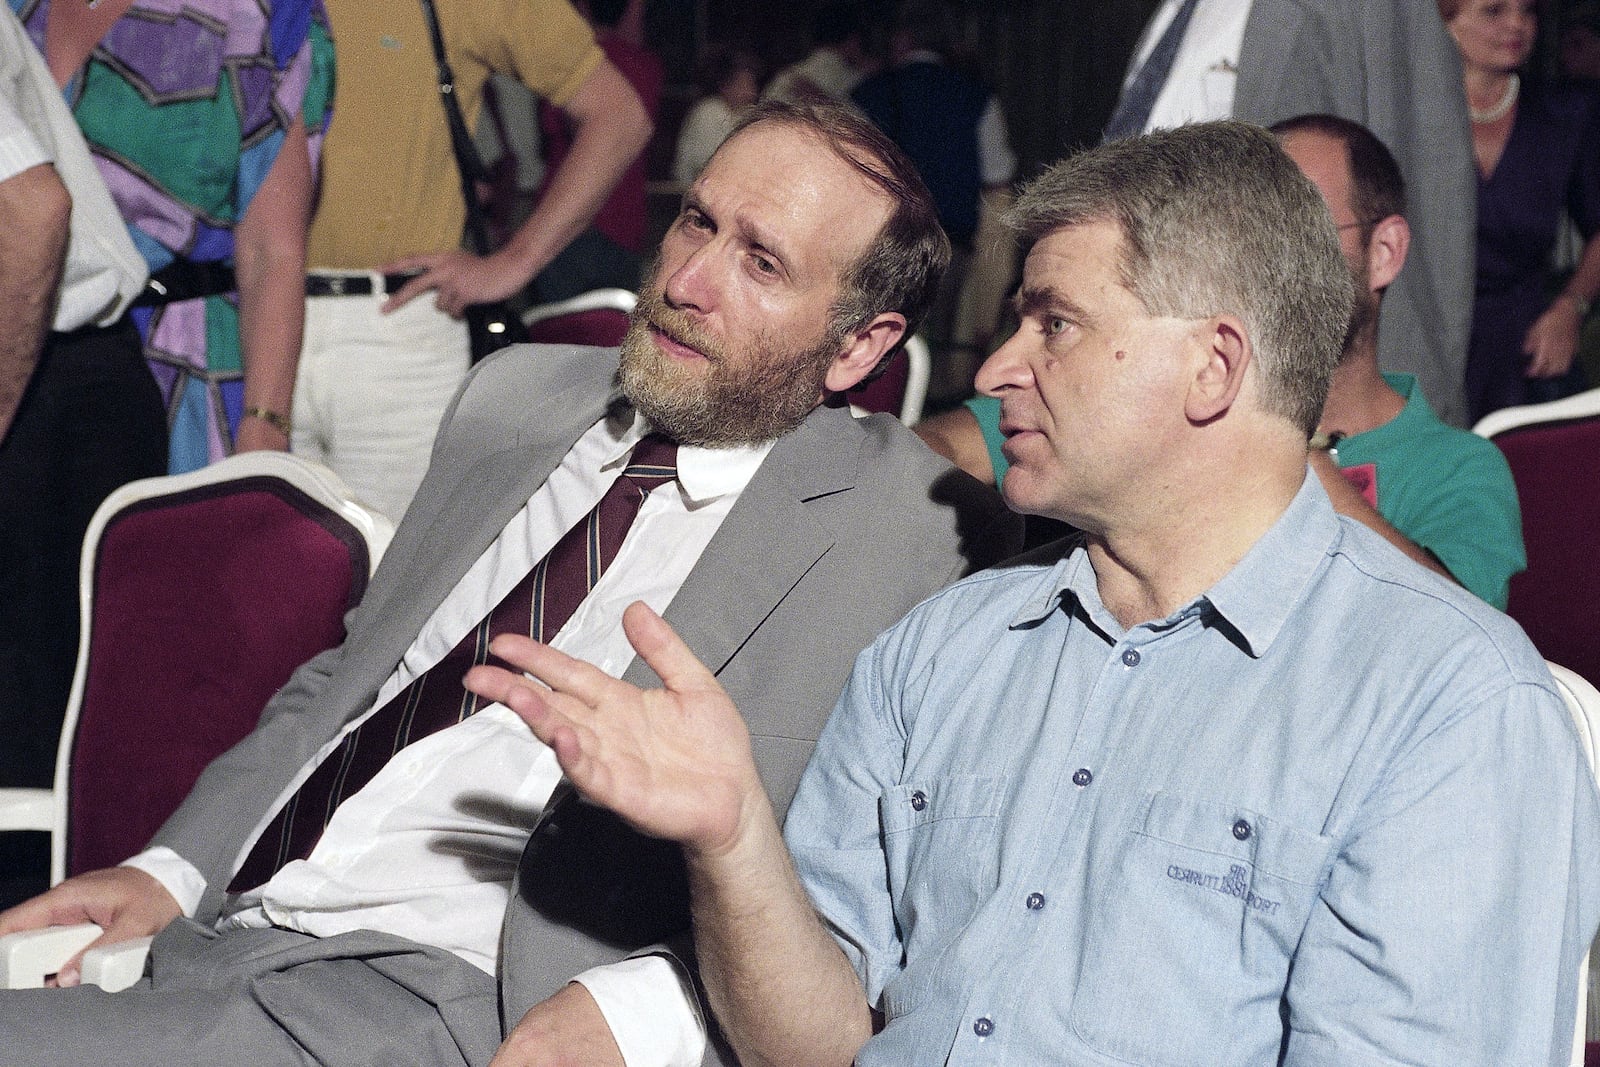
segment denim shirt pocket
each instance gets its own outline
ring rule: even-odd
[[[1085,919],[1085,948],[1071,1014],[1072,1029],[1091,1047],[1111,1056],[1144,1064],[1176,1065],[1273,1061],[1281,1041],[1280,1002],[1292,958],[1335,849],[1332,839],[1242,807],[1157,792],[1141,807],[1097,881]],[[1250,1040],[1263,1042],[1259,1049],[1240,1044]]]
[[[894,915],[909,954],[932,950],[955,937],[981,904],[993,893],[998,881],[997,819],[1010,785],[1005,777],[957,776],[900,785],[886,790],[878,800]]]

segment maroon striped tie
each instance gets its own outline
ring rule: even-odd
[[[479,710],[480,698],[464,689],[460,680],[469,667],[487,662],[489,641],[500,633],[519,632],[549,643],[569,619],[615,557],[645,497],[654,487],[676,478],[676,443],[654,433],[637,443],[626,468],[585,519],[567,532],[538,564],[442,660],[414,680],[357,728],[324,760],[267,827],[228,889],[237,893],[264,883],[287,862],[308,857],[340,802],[363,788],[395,753],[407,745],[462,720]]]

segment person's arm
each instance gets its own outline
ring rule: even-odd
[[[489,1067],[560,1067],[564,1064],[581,1064],[585,1067],[624,1067],[625,1060],[595,1000],[581,984],[573,982],[548,999],[533,1006],[506,1036]]]
[[[1571,1050],[1580,957],[1594,935],[1600,875],[1592,844],[1600,829],[1594,783],[1561,700],[1545,685],[1522,680],[1481,696],[1481,703],[1429,717],[1397,751],[1397,760],[1344,834],[1295,951],[1285,996],[1285,1067],[1332,1064],[1445,1063],[1486,1067],[1505,1064],[1566,1064]]]
[[[707,1029],[692,978],[682,957],[692,955],[687,929],[679,938],[614,963],[593,967],[577,976],[558,992],[530,1008],[508,1034],[491,1067],[554,1067],[567,1062],[572,1049],[584,1050],[578,1060],[587,1067],[701,1067],[707,1048]]]
[[[68,241],[71,197],[52,164],[44,163],[28,168],[0,182],[0,306],[8,309],[8,327],[0,333],[0,441],[5,438],[35,367],[52,322]]]
[[[548,691],[509,671],[485,665],[468,673],[467,688],[512,708],[553,749],[570,780],[585,797],[620,814],[641,832],[682,843],[689,876],[700,970],[714,1012],[746,1067],[793,1062],[801,1049],[808,1063],[848,1065],[872,1031],[863,988],[841,950],[822,926],[796,876],[753,760],[744,720],[715,680],[659,617],[637,602],[624,613],[624,627],[637,652],[664,681],[663,689],[643,691],[535,642],[508,634],[495,640],[493,652],[551,687]]]
[[[933,450],[970,475],[989,486],[995,486],[995,474],[987,446],[976,418],[966,407],[958,407],[921,421],[913,428],[915,433]]]
[[[1356,520],[1374,531],[1412,560],[1452,581],[1457,581],[1454,575],[1431,553],[1413,541],[1385,519],[1344,476],[1328,451],[1313,448],[1309,453],[1310,466],[1319,478],[1336,512]]]
[[[1561,292],[1530,327],[1523,342],[1523,351],[1529,358],[1525,373],[1530,378],[1549,378],[1564,375],[1570,369],[1577,351],[1579,332],[1591,303],[1600,293],[1600,232],[1589,238],[1574,272]]]
[[[563,108],[575,126],[571,150],[550,182],[536,209],[503,248],[484,258],[460,250],[407,257],[383,266],[390,273],[421,271],[383,304],[383,312],[392,311],[432,289],[439,309],[459,318],[468,305],[506,299],[520,290],[587,226],[651,135],[652,125],[634,89],[609,61],[602,59]]]
[[[297,117],[260,188],[255,194],[236,231],[235,262],[239,296],[240,338],[245,380],[245,416],[240,420],[235,447],[239,452],[262,449],[285,450],[290,446],[287,427],[303,333],[306,241],[314,186],[304,119]]]

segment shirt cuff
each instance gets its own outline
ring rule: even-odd
[[[145,850],[118,865],[142,871],[156,879],[177,901],[185,918],[194,916],[206,887],[206,881],[197,869],[171,849],[163,846]]]
[[[573,979],[585,986],[599,1007],[628,1067],[699,1067],[707,1046],[706,1031],[689,976],[679,964],[664,956],[647,955],[588,970]]]

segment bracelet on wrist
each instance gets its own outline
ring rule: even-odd
[[[1566,301],[1573,305],[1581,319],[1587,318],[1593,301],[1582,298],[1574,292],[1563,290],[1556,299]]]
[[[290,436],[292,425],[290,417],[282,413],[267,408],[256,406],[250,406],[243,409],[243,417],[259,419],[276,429],[286,437]]]

